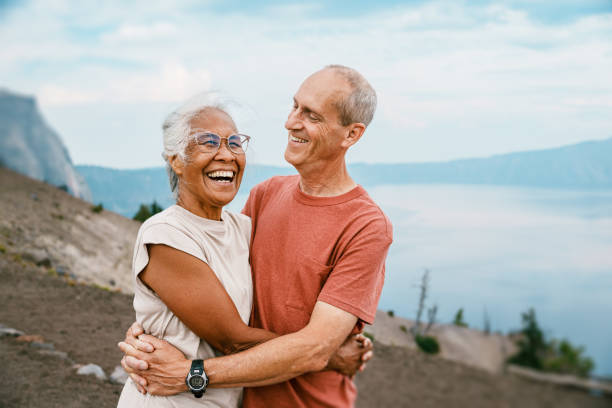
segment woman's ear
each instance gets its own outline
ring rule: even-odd
[[[169,163],[174,172],[178,175],[182,175],[182,172],[184,167],[184,163],[183,159],[179,157],[179,155],[170,156]]]

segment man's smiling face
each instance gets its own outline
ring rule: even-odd
[[[288,130],[288,142],[285,153],[285,159],[295,167],[299,169],[300,166],[313,164],[320,161],[330,161],[338,158],[344,150],[341,144],[347,130],[341,123],[339,114],[336,104],[339,99],[345,97],[350,91],[349,83],[330,69],[325,69],[314,74],[305,80],[295,95],[293,106],[284,127]]]

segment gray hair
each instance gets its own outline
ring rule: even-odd
[[[178,199],[179,178],[170,165],[169,159],[175,156],[179,156],[182,160],[187,160],[186,149],[189,143],[191,128],[190,122],[195,117],[211,109],[219,110],[229,115],[225,104],[217,94],[211,93],[202,93],[191,98],[181,106],[167,116],[162,125],[163,135],[163,149],[162,156],[166,163],[166,169],[168,176],[171,190],[175,199]]]
[[[343,77],[350,85],[352,89],[351,93],[337,100],[335,104],[340,116],[341,124],[344,126],[354,123],[363,123],[366,127],[371,123],[376,109],[377,101],[376,92],[365,78],[359,72],[352,68],[337,64],[333,64],[325,67],[324,69],[331,69],[337,74]]]

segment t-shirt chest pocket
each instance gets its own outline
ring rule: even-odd
[[[301,312],[296,314],[296,330],[299,330],[307,324],[320,292],[326,281],[333,267],[322,264],[313,258],[302,256],[298,256],[294,265],[295,269],[290,272],[292,279],[288,280],[286,291],[287,296],[286,303],[286,308]]]

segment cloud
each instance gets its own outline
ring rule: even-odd
[[[277,145],[289,100],[305,76],[329,63],[342,63],[359,69],[372,83],[380,94],[380,107],[368,134],[382,134],[407,148],[389,152],[374,138],[365,138],[352,153],[353,161],[409,161],[438,160],[558,145],[581,140],[608,137],[611,121],[599,112],[612,97],[612,13],[577,13],[575,18],[554,24],[535,18],[546,10],[542,2],[532,7],[521,1],[465,3],[442,1],[384,6],[345,17],[339,12],[325,14],[329,6],[322,3],[276,7],[270,4],[258,10],[226,7],[225,11],[195,2],[159,3],[131,3],[95,6],[58,0],[51,2],[33,2],[12,11],[0,27],[0,75],[13,89],[40,95],[42,104],[53,106],[105,103],[141,103],[141,110],[149,109],[145,103],[177,102],[197,92],[212,88],[227,92],[255,110],[257,119],[248,123],[249,131],[262,136],[258,139],[261,161],[283,163]],[[571,10],[574,3],[564,1],[565,10]]]
[[[103,35],[101,40],[113,43],[119,43],[123,41],[150,41],[170,36],[176,35],[177,29],[175,25],[173,24],[162,22],[158,22],[151,25],[125,24],[120,26],[117,30]]]
[[[174,62],[164,64],[156,71],[126,75],[121,72],[111,72],[104,75],[105,82],[94,81],[96,86],[86,86],[72,87],[68,85],[49,83],[44,84],[36,94],[41,98],[41,103],[50,106],[101,103],[177,102],[181,101],[196,93],[209,90],[210,86],[210,74],[205,70],[189,70],[179,63]]]

